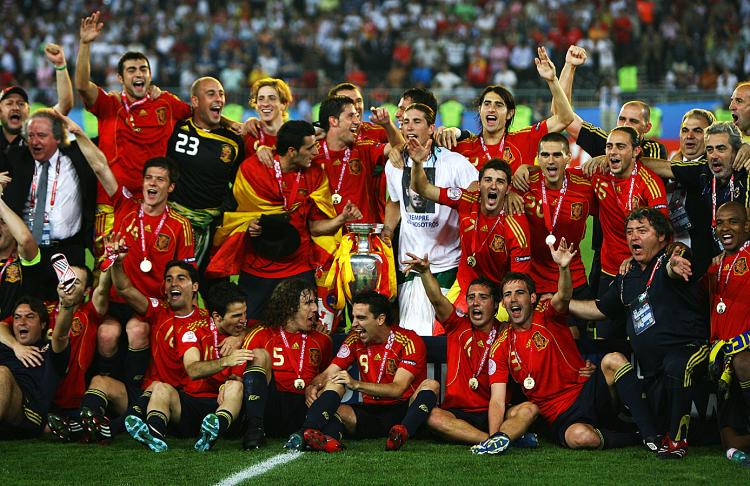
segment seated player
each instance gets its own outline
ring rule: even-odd
[[[440,383],[429,378],[421,384],[402,424],[396,425],[391,429],[386,449],[397,450],[417,431],[415,426],[427,420],[428,427],[439,436],[447,440],[472,444],[482,443],[490,437],[489,426],[494,420],[487,415],[491,397],[487,364],[490,349],[505,326],[495,318],[500,300],[499,291],[494,282],[482,277],[476,278],[467,286],[466,301],[468,309],[467,315],[460,311],[441,293],[439,284],[431,272],[428,259],[407,253],[411,260],[407,260],[407,268],[420,273],[427,295],[435,309],[437,320],[445,327],[447,338],[447,364],[445,397],[440,408],[435,407],[440,391]],[[508,409],[503,426],[492,432],[502,434],[504,442],[492,442],[497,447],[486,447],[481,452],[493,454],[503,452],[511,441],[520,438],[536,418],[539,409],[529,401]],[[530,433],[527,443],[536,443],[535,437]]]
[[[305,387],[328,366],[332,356],[332,342],[329,336],[314,329],[318,310],[315,286],[300,278],[280,282],[272,293],[267,306],[263,323],[249,331],[242,347],[252,351],[253,357],[244,370],[244,406],[246,419],[248,423],[243,445],[245,449],[257,448],[265,443],[265,434],[271,436],[286,436],[300,429],[307,412],[305,401]],[[235,373],[240,376],[242,370]]]
[[[70,352],[67,336],[70,329],[63,325],[57,327],[48,343],[45,331],[49,323],[49,317],[45,306],[40,299],[26,296],[16,302],[12,316],[12,335],[20,346],[34,346],[41,354],[43,361],[42,366],[26,367],[7,344],[0,342],[0,438],[28,438],[38,436],[43,429],[44,421],[61,377],[65,374]],[[0,323],[4,328],[6,323]]]
[[[418,383],[422,383],[426,377],[426,351],[423,340],[413,331],[401,328],[395,323],[391,305],[387,298],[374,292],[364,292],[353,297],[352,328],[331,364],[315,378],[306,390],[307,401],[311,403],[300,433],[292,434],[284,447],[300,450],[304,444],[311,449],[329,452],[344,450],[341,441],[344,432],[356,438],[387,437],[393,425],[400,423],[404,417],[410,400],[414,398]],[[347,405],[340,402],[347,389],[363,393],[363,403]],[[357,363],[360,380],[353,379],[346,369]]]
[[[223,341],[230,336],[244,336],[246,323],[246,307],[244,296],[234,284],[224,282],[213,286],[208,295],[208,306],[212,320],[186,324],[174,329],[179,353],[188,379],[181,390],[167,383],[154,382],[145,421],[137,415],[129,415],[125,420],[125,427],[131,436],[155,452],[162,452],[168,449],[165,439],[168,430],[177,437],[195,437],[200,431],[200,437],[193,447],[200,452],[208,451],[220,436],[228,430],[241,410],[242,402],[242,382],[236,379],[229,379],[231,368],[244,363],[252,358],[252,352],[244,349],[235,349],[223,357],[220,352]],[[198,283],[192,281],[193,292],[197,291]],[[219,404],[217,409],[217,399],[220,395]]]
[[[655,428],[634,369],[623,354],[615,353],[605,354],[600,366],[590,378],[579,373],[584,363],[567,324],[568,307],[572,294],[572,283],[568,265],[571,258],[560,258],[559,249],[554,258],[559,267],[558,291],[553,298],[538,305],[534,281],[526,274],[510,272],[504,277],[502,288],[503,304],[508,312],[510,324],[493,345],[489,364],[490,384],[497,392],[490,404],[490,416],[501,421],[491,423],[490,430],[502,425],[506,389],[509,377],[523,386],[527,398],[538,407],[541,415],[551,428],[555,441],[570,449],[587,448],[595,449],[619,447],[636,444],[643,440],[649,450],[655,453],[657,449]],[[640,431],[640,436],[636,433],[612,431],[602,427],[617,417],[612,401],[615,392],[630,410]],[[563,238],[559,245],[566,245]]]

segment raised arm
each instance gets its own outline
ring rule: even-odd
[[[396,127],[391,118],[389,113],[386,108],[379,108],[371,107],[371,114],[370,118],[372,122],[384,128],[386,132],[388,140],[388,143],[385,148],[384,154],[387,158],[391,149],[391,148],[401,146],[404,142],[403,136],[400,130]]]
[[[3,188],[0,184],[0,217],[5,223],[10,233],[17,243],[17,253],[23,259],[29,261],[35,259],[39,252],[39,248],[28,227],[24,222],[5,202],[2,198],[3,192]]]
[[[120,234],[117,233],[104,240],[105,247],[109,246],[113,252],[118,255],[117,259],[110,269],[112,280],[118,292],[133,309],[138,314],[142,315],[146,313],[148,309],[148,298],[135,288],[123,269],[122,262],[128,250],[124,248],[125,241]]]
[[[411,177],[413,189],[423,197],[434,202],[438,202],[440,191],[438,187],[430,183],[423,167],[424,162],[428,159],[432,146],[432,140],[428,140],[424,146],[417,140],[412,138],[408,140],[407,149],[412,160]]]
[[[584,48],[573,45],[569,47],[566,56],[565,65],[562,70],[559,78],[559,82],[564,93],[568,101],[572,107],[572,93],[575,74],[577,67],[584,64],[587,59],[587,54]],[[582,119],[578,115],[574,113],[574,119],[565,130],[576,140],[581,130]],[[553,101],[552,110],[553,115],[556,109]]]
[[[410,259],[403,262],[406,266],[403,271],[406,274],[413,270],[419,273],[427,296],[434,308],[436,313],[436,317],[439,322],[443,322],[450,316],[454,309],[453,305],[442,293],[439,283],[431,272],[427,254],[422,259],[414,254],[407,252],[406,254]]]
[[[94,290],[91,299],[92,299],[92,303],[97,312],[100,316],[104,316],[107,312],[109,307],[109,296],[112,284],[112,278],[111,273],[107,271],[100,272],[100,274],[97,286]]]
[[[534,59],[540,77],[546,81],[551,92],[552,96],[552,111],[553,115],[547,119],[547,127],[550,132],[559,132],[567,128],[574,119],[574,114],[569,101],[564,92],[556,75],[556,70],[554,65],[548,56],[544,47],[538,47],[538,57]]]
[[[553,260],[558,266],[559,272],[558,285],[558,289],[551,299],[551,304],[558,313],[567,313],[573,292],[572,279],[569,266],[577,251],[572,251],[572,244],[568,245],[564,237],[556,250],[552,244],[548,244]]]
[[[70,342],[69,333],[71,327],[76,306],[72,300],[71,296],[64,291],[64,287],[61,283],[57,288],[58,298],[59,302],[58,311],[55,321],[55,327],[51,336],[51,345],[53,353],[60,353],[66,349]]]
[[[65,54],[62,47],[56,44],[48,43],[45,47],[45,54],[48,60],[52,63],[55,70],[57,95],[58,99],[57,104],[52,108],[63,115],[67,115],[73,107],[74,102],[72,84],[67,67]]]
[[[88,137],[80,126],[79,126],[68,117],[64,117],[66,125],[70,133],[74,134],[79,147],[82,153],[106,192],[110,197],[114,195],[118,187],[118,181],[110,168],[105,155]]]
[[[80,44],[76,62],[75,83],[76,89],[83,100],[85,105],[89,107],[95,103],[98,95],[98,86],[90,81],[90,44],[99,36],[104,24],[100,20],[100,12],[96,11],[91,16],[83,18],[80,25]]]

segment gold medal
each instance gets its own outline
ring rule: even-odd
[[[299,390],[303,390],[305,387],[305,382],[303,379],[299,378],[294,381],[294,385],[295,389]]]
[[[141,262],[139,266],[140,270],[144,273],[149,273],[152,269],[152,263],[148,260],[149,259],[144,257],[143,261]]]
[[[478,379],[475,377],[471,377],[468,382],[470,387],[472,390],[476,390],[478,388],[479,384]]]
[[[335,192],[332,196],[332,202],[337,205],[338,203],[339,205],[342,201],[342,197],[340,194],[336,193]]]
[[[717,313],[722,314],[726,311],[727,307],[723,300],[716,305],[716,309]]]
[[[467,257],[467,264],[472,267],[475,267],[477,262],[476,261],[476,257],[475,259],[474,255],[471,255]]]
[[[535,380],[530,376],[529,376],[524,380],[523,385],[525,389],[530,390],[534,388],[535,384]]]

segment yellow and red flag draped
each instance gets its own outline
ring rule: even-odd
[[[243,162],[238,171],[233,187],[233,193],[238,205],[237,211],[224,213],[222,225],[217,229],[213,242],[214,246],[213,255],[206,271],[208,277],[215,278],[238,274],[245,261],[245,254],[249,241],[247,230],[251,222],[259,218],[261,214],[291,214],[300,209],[302,201],[295,201],[289,210],[285,211],[283,198],[279,192],[278,183],[273,174],[273,169],[263,166],[254,156]],[[304,170],[298,193],[305,193],[304,198],[310,197],[321,212],[330,218],[336,217],[336,213],[332,203],[328,180],[322,172],[313,168]],[[313,249],[312,262],[313,266],[321,266],[331,259],[341,238],[341,231],[332,236],[313,237]]]

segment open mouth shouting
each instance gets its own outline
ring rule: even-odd
[[[218,102],[214,103],[212,103],[209,108],[209,110],[215,120],[221,117],[221,113],[223,108],[223,104]]]
[[[521,320],[523,316],[523,308],[520,304],[516,303],[512,303],[509,310],[509,315],[514,322],[517,322]]]
[[[169,302],[173,304],[177,304],[181,299],[183,295],[181,290],[178,288],[172,288],[174,289],[170,289],[167,295]]]

